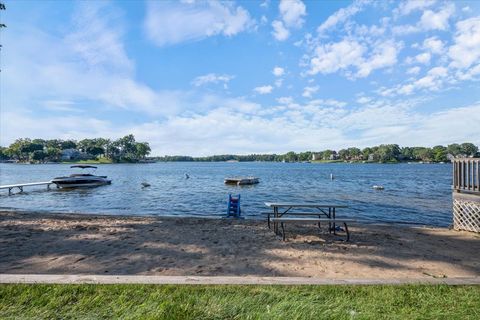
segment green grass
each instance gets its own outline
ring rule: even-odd
[[[480,319],[480,286],[413,285],[395,286],[215,286],[185,285],[181,286],[167,285],[0,285],[0,319],[109,319],[113,318],[132,319],[325,319]]]
[[[311,161],[311,163],[342,163],[345,161],[341,160],[315,160]]]
[[[61,163],[76,164],[109,164],[113,163],[112,160],[105,158],[100,158],[96,160],[88,160],[70,161],[65,161]]]

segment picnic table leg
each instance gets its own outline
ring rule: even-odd
[[[285,231],[284,222],[281,222],[282,234],[282,238],[284,242],[286,238],[285,235]]]
[[[270,212],[269,210],[267,220],[269,230],[270,228],[271,230],[270,219]]]
[[[278,222],[274,222],[274,230],[275,234],[278,234]],[[274,217],[277,218],[278,218],[278,207],[274,207]]]
[[[347,225],[347,223],[345,222],[343,223],[345,228],[346,234],[346,241],[347,243],[350,239],[350,235]]]
[[[336,234],[336,230],[335,217],[336,213],[335,215],[335,207],[333,207],[333,216],[332,214],[334,222],[333,223],[333,232],[335,236]]]
[[[331,207],[329,207],[328,216],[329,219],[331,219]],[[332,229],[332,225],[330,221],[329,222],[329,233],[331,233]]]

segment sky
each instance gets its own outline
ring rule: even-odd
[[[480,143],[480,1],[299,1],[146,1],[4,1],[7,10],[1,12],[1,22],[8,26],[1,30],[0,129],[0,145],[6,146],[19,137],[75,139],[102,137],[116,139],[132,132],[138,141],[149,141],[153,155],[186,155],[199,156],[217,154],[282,153],[371,146],[394,142],[404,146],[427,146],[467,142]]]

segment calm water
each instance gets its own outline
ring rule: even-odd
[[[268,201],[319,202],[350,205],[350,209],[339,211],[342,215],[370,219],[412,222],[447,227],[451,222],[451,164],[412,165],[404,164],[387,165],[377,164],[319,164],[297,163],[158,163],[153,164],[130,164],[100,165],[96,173],[112,178],[112,185],[89,189],[65,190],[55,188],[46,192],[46,187],[26,188],[26,193],[9,196],[7,190],[0,190],[0,208],[8,208],[115,214],[143,214],[188,216],[221,215],[226,211],[226,199],[229,193],[240,194],[243,213],[250,217],[261,217],[261,213],[268,210],[263,204]],[[0,185],[40,181],[47,181],[56,176],[67,175],[72,172],[68,165],[34,165],[0,164]],[[224,185],[223,180],[226,176],[236,176],[253,175],[260,178],[260,185],[241,187]],[[380,191],[371,189],[373,185],[383,185],[386,190]],[[151,187],[142,189],[141,185],[144,181],[150,183]],[[185,179],[184,173],[190,174],[190,179]],[[335,180],[330,180],[330,174],[334,174]]]

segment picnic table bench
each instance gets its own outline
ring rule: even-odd
[[[342,231],[336,224],[343,224],[347,242],[350,238],[350,234],[348,229],[347,222],[354,222],[354,219],[340,219],[336,217],[336,209],[341,208],[349,208],[345,205],[336,205],[320,203],[274,203],[266,202],[265,205],[273,209],[272,212],[268,212],[268,226],[270,229],[272,223],[275,234],[280,235],[279,224],[282,230],[282,239],[285,240],[285,224],[295,222],[304,222],[302,223],[313,222],[318,223],[319,229],[321,226],[321,222],[328,222],[328,229],[330,233],[337,234],[337,231]],[[299,212],[294,209],[316,209],[316,211],[304,212]]]

